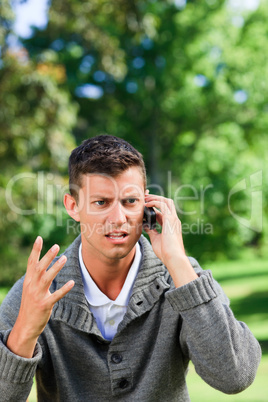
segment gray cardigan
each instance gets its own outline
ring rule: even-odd
[[[78,258],[78,248],[81,240],[80,235],[65,252],[69,260],[53,282],[52,291],[60,287],[70,279],[75,279],[75,286],[67,295],[54,306],[51,318],[39,339],[33,358],[28,359],[17,356],[7,349],[5,345],[10,330],[14,324],[20,306],[23,278],[14,285],[2,305],[0,311],[0,401],[25,401],[30,391],[34,375],[36,374],[38,401],[45,402],[62,401],[66,402],[102,401],[185,402],[190,400],[185,382],[188,364],[191,359],[198,374],[211,386],[228,394],[240,392],[253,382],[260,359],[261,354],[259,345],[245,324],[236,320],[228,305],[228,300],[209,271],[203,271],[194,259],[190,257],[190,262],[199,276],[195,281],[176,289],[166,268],[155,255],[149,242],[142,236],[140,240],[143,257],[127,311],[113,340],[109,342],[103,338],[90,311],[84,294]]]

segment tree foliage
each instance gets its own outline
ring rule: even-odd
[[[36,61],[44,60],[66,66],[67,75],[66,86],[80,106],[79,117],[74,133],[78,141],[101,132],[122,136],[142,150],[145,156],[151,184],[159,185],[168,191],[166,187],[168,172],[172,172],[171,197],[180,185],[193,185],[197,192],[203,186],[210,185],[202,205],[199,198],[196,202],[195,214],[182,214],[181,219],[190,226],[202,220],[213,225],[213,235],[199,233],[199,237],[190,232],[185,238],[188,250],[201,257],[212,258],[216,254],[234,256],[243,244],[261,241],[262,234],[241,226],[232,216],[228,204],[228,195],[235,183],[259,170],[263,170],[266,157],[267,101],[265,94],[268,83],[264,50],[267,46],[267,5],[264,1],[254,13],[242,8],[238,9],[223,1],[188,1],[184,8],[183,2],[163,1],[141,1],[125,2],[96,0],[91,2],[65,1],[52,2],[47,30],[38,33],[25,44]],[[248,195],[239,193],[234,206],[237,212],[249,217],[250,209]],[[94,85],[99,91],[99,99],[91,99],[86,96],[86,85]],[[188,207],[193,212],[193,201]]]
[[[15,49],[8,46],[6,42],[10,30],[12,14],[7,1],[1,4],[1,18],[5,17],[5,22],[1,25],[2,29],[1,43],[0,94],[0,197],[1,207],[0,230],[0,250],[3,264],[11,269],[1,271],[0,281],[9,281],[19,277],[25,270],[26,256],[29,252],[29,246],[38,232],[47,240],[55,230],[56,217],[51,204],[52,214],[48,215],[38,214],[38,211],[47,211],[48,200],[41,195],[38,185],[38,173],[47,172],[54,177],[55,181],[63,185],[66,181],[66,167],[70,150],[74,147],[75,143],[71,132],[76,116],[76,107],[71,103],[67,92],[59,88],[57,79],[51,75],[50,71],[42,70],[36,66],[34,62],[29,59],[27,51],[23,48]],[[43,188],[48,185],[44,181]],[[56,198],[52,204],[58,203]]]
[[[258,227],[258,231],[245,227],[232,215],[231,211],[249,220],[252,210],[251,202],[250,177],[261,170],[263,185],[266,179],[268,112],[267,94],[268,76],[265,50],[268,43],[267,27],[268,5],[263,0],[255,11],[247,10],[243,3],[219,0],[185,1],[164,0],[154,1],[135,0],[131,2],[120,0],[56,0],[51,2],[47,28],[42,31],[36,30],[33,37],[22,41],[27,52],[27,63],[18,62],[18,56],[8,56],[15,70],[5,71],[12,79],[8,85],[1,68],[2,79],[6,84],[1,100],[6,114],[5,133],[12,132],[11,141],[25,141],[21,133],[16,137],[15,132],[22,132],[22,126],[38,140],[31,140],[25,155],[30,153],[33,162],[29,168],[61,171],[66,159],[63,149],[69,150],[65,140],[59,142],[59,154],[51,144],[51,139],[68,137],[68,145],[72,140],[69,134],[71,128],[77,144],[83,139],[103,132],[124,137],[144,153],[151,191],[157,190],[176,199],[179,215],[185,226],[184,237],[188,252],[203,260],[224,256],[233,257],[247,244],[262,245],[267,237],[267,219],[263,216],[263,228]],[[229,195],[235,185],[245,179],[250,190],[238,192],[229,204]],[[79,105],[77,120],[75,121],[74,103]],[[264,201],[267,191],[264,184],[261,188]],[[9,155],[4,163],[12,169]],[[23,155],[23,144],[16,155]],[[20,78],[19,69],[24,71]],[[265,203],[263,211],[268,211]]]

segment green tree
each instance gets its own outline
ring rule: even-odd
[[[121,136],[130,141],[144,153],[149,175],[149,185],[157,184],[165,189],[165,194],[177,198],[179,217],[185,225],[185,241],[188,251],[202,260],[219,256],[235,256],[244,244],[260,245],[267,240],[267,220],[264,215],[262,232],[257,232],[243,226],[231,214],[227,196],[236,183],[260,170],[265,183],[267,152],[266,140],[267,124],[267,70],[264,50],[267,46],[267,2],[263,1],[254,12],[236,8],[222,0],[184,1],[150,1],[136,0],[132,2],[95,0],[91,1],[59,0],[51,3],[47,28],[43,31],[36,30],[32,38],[22,41],[28,53],[28,66],[37,78],[49,83],[49,88],[54,88],[45,103],[45,107],[38,108],[40,102],[34,102],[37,112],[33,120],[31,116],[25,124],[33,133],[36,122],[47,113],[55,98],[60,105],[63,96],[67,104],[64,110],[72,108],[66,92],[79,107],[78,119],[73,128],[73,132],[78,143],[83,139],[103,132]],[[232,209],[241,216],[248,217],[250,213],[250,192],[239,192],[233,199]],[[50,150],[37,169],[51,169]],[[12,87],[6,86],[2,96],[5,102],[17,91]],[[67,116],[74,116],[71,112],[62,115],[68,133],[72,125]],[[204,233],[204,224],[212,225],[212,234]],[[34,153],[45,151],[47,146],[41,145]],[[17,69],[26,68],[20,60]],[[179,199],[187,196],[192,198],[187,200]],[[264,200],[267,191],[263,186]],[[57,170],[60,160],[56,157]]]
[[[188,250],[199,257],[212,258],[216,255],[235,256],[243,244],[252,243],[259,244],[264,237],[266,228],[261,234],[243,227],[231,215],[228,206],[228,195],[235,183],[258,170],[264,170],[266,160],[267,104],[265,93],[268,80],[264,50],[267,46],[267,3],[263,1],[257,10],[250,12],[244,8],[236,9],[224,1],[147,1],[137,0],[132,2],[116,1],[58,1],[51,4],[47,30],[38,32],[24,43],[35,63],[49,63],[66,66],[67,80],[62,84],[80,105],[78,121],[74,133],[78,141],[101,132],[122,136],[130,141],[144,153],[149,175],[149,183],[161,185],[167,192],[168,172],[172,172],[170,196],[182,185],[192,185],[197,190],[212,185],[205,195],[202,208],[199,201],[199,211],[194,214],[182,214],[182,220],[189,227],[201,219],[213,226],[213,234],[196,235],[190,231],[185,240]],[[234,209],[245,216],[251,212],[246,193],[236,196]],[[187,200],[188,213],[197,210],[197,202]],[[94,85],[95,95],[87,96],[89,85]]]
[[[12,13],[8,2],[4,1],[0,6],[1,23],[0,36],[1,55],[0,82],[0,198],[1,207],[0,228],[0,249],[2,264],[0,279],[1,283],[12,283],[15,279],[19,278],[26,268],[27,257],[34,238],[39,234],[49,241],[55,231],[59,231],[63,242],[67,232],[57,225],[59,221],[58,200],[55,193],[52,200],[48,199],[49,193],[47,189],[49,185],[48,178],[53,176],[54,182],[63,187],[66,183],[66,172],[69,153],[75,144],[71,131],[76,119],[76,107],[70,100],[68,93],[59,87],[59,80],[65,79],[64,70],[58,66],[50,69],[37,66],[29,58],[26,49],[21,47],[14,49],[7,45],[7,38],[11,31],[12,19]],[[43,188],[39,187],[41,179]],[[50,186],[50,195],[53,192]],[[45,176],[49,172],[50,176]]]

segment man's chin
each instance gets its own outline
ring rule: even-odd
[[[136,242],[130,246],[127,247],[123,244],[114,244],[112,250],[109,251],[111,252],[107,252],[107,256],[113,260],[121,260],[128,257],[132,251],[133,253],[133,257],[135,254],[135,247],[137,242]]]

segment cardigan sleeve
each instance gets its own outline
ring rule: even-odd
[[[9,402],[26,401],[31,389],[33,383],[33,379],[38,363],[41,359],[42,353],[40,345],[38,343],[36,346],[33,357],[30,359],[24,358],[14,354],[5,346],[10,332],[16,320],[20,306],[23,281],[23,278],[17,282],[10,291],[0,307],[0,388],[1,402]]]
[[[227,394],[234,394],[243,391],[254,381],[261,357],[261,350],[259,344],[245,323],[236,320],[229,306],[229,301],[218,283],[214,280],[210,271],[202,271],[195,259],[189,259],[198,274],[198,278],[184,286],[167,292],[167,297],[174,311],[178,312],[182,318],[182,328],[180,334],[180,340],[182,351],[194,364],[196,372],[211,386]]]

